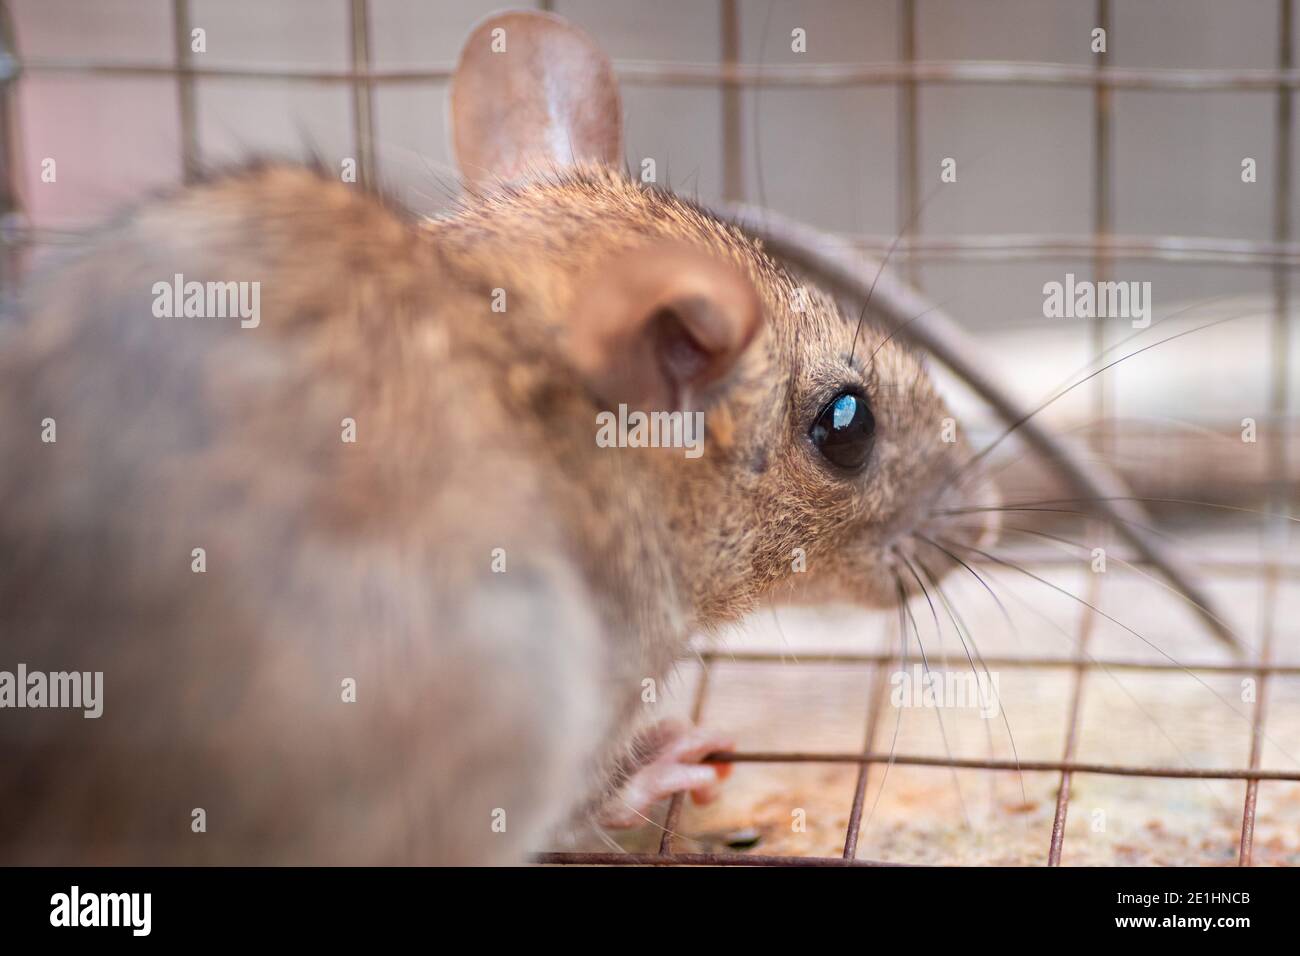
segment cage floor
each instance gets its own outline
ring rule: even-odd
[[[1240,660],[1212,640],[1180,599],[1142,572],[1113,561],[1104,575],[1076,563],[1028,564],[1027,570],[1097,606],[1097,613],[1043,583],[996,566],[978,567],[1003,604],[1003,610],[972,577],[949,577],[942,585],[972,641],[971,658],[995,694],[985,702],[951,695],[936,708],[914,695],[897,705],[920,656],[913,633],[905,666],[899,666],[897,614],[778,609],[700,648],[699,659],[678,667],[653,715],[687,717],[734,736],[740,757],[716,802],[658,807],[651,824],[634,831],[584,834],[566,851],[818,858],[842,858],[858,805],[857,860],[912,864],[1042,865],[1051,859],[1063,865],[1235,865],[1242,859],[1243,817],[1252,820],[1247,857],[1255,865],[1300,865],[1300,575],[1248,566],[1207,572],[1207,582],[1252,652]],[[972,666],[942,603],[915,599],[910,606],[930,673],[939,679],[972,674]],[[1058,800],[1066,770],[1068,799]],[[875,756],[861,775],[863,752]],[[1256,668],[1266,650],[1270,669]],[[1251,772],[1266,776],[1251,787]]]

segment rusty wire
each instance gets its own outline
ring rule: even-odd
[[[916,0],[899,0],[901,31],[897,63],[756,66],[739,62],[739,19],[736,0],[719,0],[722,42],[718,63],[617,62],[614,67],[622,84],[723,89],[724,196],[740,198],[740,89],[894,86],[900,95],[899,222],[911,221],[919,203],[916,184],[917,86],[938,84],[1082,87],[1094,90],[1093,231],[1089,236],[1044,234],[902,237],[893,253],[911,272],[918,261],[1011,260],[1090,254],[1100,275],[1120,259],[1270,267],[1274,279],[1273,366],[1270,371],[1272,413],[1279,418],[1287,411],[1289,373],[1289,270],[1300,264],[1300,245],[1291,234],[1293,91],[1300,88],[1292,47],[1294,0],[1278,0],[1278,66],[1272,69],[1156,69],[1030,62],[915,60]],[[895,866],[900,864],[855,858],[870,768],[886,763],[1005,772],[1046,771],[1060,774],[1046,863],[1061,863],[1072,775],[1095,774],[1150,778],[1244,780],[1246,785],[1238,863],[1251,865],[1258,790],[1262,781],[1300,781],[1300,771],[1265,770],[1260,767],[1269,677],[1300,676],[1300,666],[1272,664],[1279,581],[1300,576],[1300,565],[1287,565],[1278,556],[1264,562],[1209,561],[1204,568],[1261,576],[1265,586],[1259,657],[1236,663],[1175,663],[1096,659],[1086,653],[1098,616],[1090,607],[1080,617],[1076,655],[1069,658],[989,656],[984,663],[995,667],[1069,669],[1073,675],[1065,744],[1060,760],[995,760],[880,753],[870,750],[883,703],[886,669],[899,661],[896,654],[801,654],[800,663],[870,664],[867,723],[862,752],[739,752],[707,758],[716,763],[855,763],[859,770],[841,857],[676,852],[673,838],[684,808],[681,794],[671,800],[658,853],[556,852],[539,854],[534,860],[545,864],[765,866]],[[1159,235],[1125,236],[1112,234],[1110,103],[1115,89],[1177,92],[1262,91],[1276,94],[1275,165],[1279,172],[1272,239],[1254,240]],[[109,77],[170,77],[176,80],[182,170],[188,179],[200,165],[194,81],[209,78],[315,84],[349,84],[352,95],[353,138],[363,184],[378,182],[372,95],[378,85],[446,83],[455,65],[448,63],[415,70],[380,69],[371,62],[369,0],[348,0],[350,65],[347,69],[194,65],[189,53],[190,0],[173,0],[173,63],[124,62],[93,57],[19,57],[6,4],[0,0],[0,247],[0,285],[13,280],[15,249],[65,239],[60,233],[21,227],[15,86],[22,74],[68,74]],[[1257,681],[1248,767],[1200,768],[1096,763],[1076,760],[1086,677],[1095,670],[1251,674]],[[720,655],[705,653],[691,715],[698,722],[708,693],[710,669]],[[1286,442],[1278,442],[1272,462],[1279,496],[1285,491]],[[786,665],[784,655],[736,652],[725,660]],[[893,238],[846,237],[863,252],[882,252]],[[1095,0],[1096,23],[1109,25],[1110,0]],[[1098,379],[1095,408],[1104,414],[1108,403],[1105,384]],[[1062,559],[1042,554],[1037,563]]]

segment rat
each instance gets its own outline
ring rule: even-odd
[[[993,527],[938,513],[995,499],[985,477],[948,481],[970,457],[918,355],[782,268],[740,229],[622,171],[621,105],[611,63],[587,34],[552,14],[511,12],[484,20],[468,38],[451,86],[452,134],[466,189],[457,209],[440,219],[417,219],[387,198],[308,166],[255,162],[142,202],[27,283],[19,316],[0,337],[0,668],[103,677],[97,717],[26,689],[25,707],[0,697],[0,859],[7,863],[519,863],[581,819],[633,825],[669,792],[711,799],[727,765],[699,760],[732,745],[723,735],[657,720],[650,700],[694,635],[715,633],[769,602],[892,604],[911,592],[906,556],[921,558],[919,532],[977,543]],[[699,451],[598,438],[601,427],[639,411],[704,423]]]

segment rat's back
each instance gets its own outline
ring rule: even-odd
[[[301,169],[262,166],[152,202],[107,230],[31,290],[26,309],[0,350],[0,622],[7,671],[38,675],[81,674],[98,716],[24,685],[0,724],[0,858],[7,862],[477,862],[517,858],[585,774],[567,738],[600,732],[596,705],[572,687],[593,684],[595,630],[579,580],[569,568],[521,430],[495,396],[492,330],[456,323],[479,299],[443,268],[436,246],[383,203]]]

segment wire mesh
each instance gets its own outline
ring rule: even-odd
[[[919,86],[930,84],[1086,87],[1093,90],[1092,233],[1088,236],[1037,234],[852,238],[859,249],[878,253],[889,247],[914,281],[916,264],[933,261],[1034,259],[1086,253],[1100,281],[1122,260],[1269,267],[1272,277],[1270,408],[1274,422],[1283,420],[1290,396],[1290,270],[1300,264],[1300,247],[1291,230],[1294,92],[1300,85],[1293,49],[1294,0],[1277,0],[1277,66],[1257,69],[1160,69],[1111,67],[1102,53],[1092,66],[1051,63],[983,61],[918,62],[916,0],[899,0],[898,61],[891,63],[756,66],[739,62],[740,20],[737,0],[719,0],[721,46],[717,63],[615,62],[619,82],[722,90],[723,191],[727,199],[742,199],[740,90],[765,87],[795,88],[893,86],[899,94],[898,221],[912,223],[920,209],[918,161]],[[1073,776],[1088,774],[1170,779],[1213,779],[1246,781],[1237,863],[1251,866],[1259,788],[1264,782],[1300,781],[1300,772],[1261,768],[1270,677],[1300,675],[1300,666],[1272,664],[1279,582],[1300,577],[1300,566],[1283,561],[1283,521],[1265,530],[1274,539],[1263,561],[1207,561],[1203,567],[1259,577],[1265,588],[1256,659],[1230,663],[1139,662],[1092,657],[1087,651],[1099,618],[1093,607],[1086,608],[1077,628],[1077,654],[1070,659],[990,655],[985,666],[1027,669],[1066,666],[1073,672],[1064,747],[1057,760],[997,760],[871,751],[886,701],[886,676],[902,660],[895,654],[802,654],[799,663],[870,664],[865,742],[861,752],[737,752],[705,758],[714,762],[786,764],[811,763],[857,764],[858,770],[841,857],[677,852],[675,844],[684,804],[681,793],[670,800],[658,853],[550,852],[535,857],[541,863],[614,865],[883,866],[900,864],[856,858],[870,773],[883,765],[946,767],[1001,772],[1043,771],[1059,774],[1046,865],[1061,864]],[[1113,234],[1111,103],[1114,90],[1271,92],[1276,96],[1274,222],[1271,240]],[[446,83],[454,64],[415,70],[379,68],[371,64],[369,0],[348,0],[350,68],[197,66],[190,57],[190,0],[173,0],[174,60],[172,66],[81,57],[20,57],[6,5],[0,2],[0,288],[9,288],[18,271],[18,255],[24,247],[59,239],[25,226],[19,201],[17,83],[24,73],[122,77],[172,77],[176,83],[181,167],[187,180],[201,167],[195,80],[209,78],[350,86],[353,143],[361,182],[379,183],[374,127],[374,88],[383,85]],[[1251,675],[1257,682],[1248,766],[1209,769],[1079,761],[1078,756],[1087,675],[1099,670]],[[1288,447],[1285,440],[1272,443],[1273,512],[1286,513]],[[704,707],[717,654],[706,653],[690,713],[697,723]],[[784,654],[728,653],[725,660],[791,666]],[[1110,402],[1104,375],[1095,379],[1094,410],[1104,420]],[[1110,0],[1096,0],[1095,22],[1110,27]],[[1094,352],[1108,347],[1102,322],[1092,326]],[[1102,588],[1094,575],[1089,587]]]

